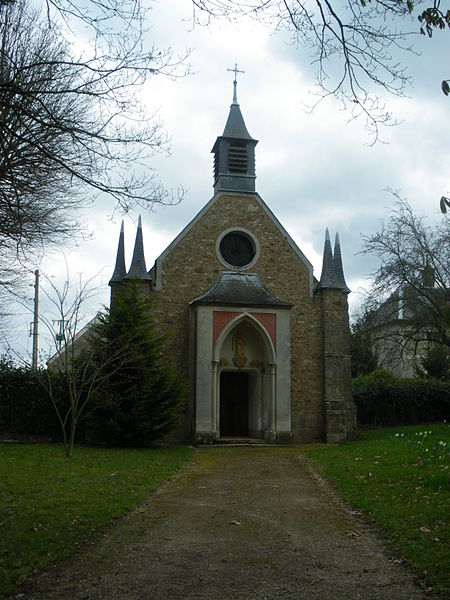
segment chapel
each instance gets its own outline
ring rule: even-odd
[[[262,440],[282,444],[315,441],[340,442],[356,434],[356,415],[351,393],[350,336],[348,314],[348,288],[345,281],[338,234],[332,247],[328,229],[325,236],[321,280],[314,276],[312,265],[256,191],[255,148],[258,142],[248,132],[237,98],[235,77],[233,99],[223,133],[216,140],[212,149],[214,157],[214,196],[162,253],[148,272],[145,264],[142,226],[139,220],[131,266],[126,270],[123,223],[120,234],[115,268],[109,283],[112,297],[132,277],[141,283],[143,291],[153,297],[154,316],[159,329],[167,334],[168,354],[187,381],[187,397],[180,415],[180,424],[170,441],[209,444],[236,439]]]

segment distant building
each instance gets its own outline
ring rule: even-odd
[[[344,278],[339,239],[337,235],[333,252],[327,229],[320,282],[315,278],[311,264],[255,190],[255,149],[257,142],[248,132],[237,100],[235,80],[233,101],[223,133],[214,143],[214,196],[156,260],[152,269],[147,272],[143,249],[143,232],[139,221],[132,263],[128,271],[125,264],[123,227],[120,234],[115,270],[110,282],[112,299],[129,278],[136,278],[154,301],[154,316],[161,331],[168,333],[168,353],[188,381],[187,399],[174,440],[208,444],[227,437],[249,437],[284,443],[320,440],[339,442],[353,436],[356,426],[355,411],[351,395],[350,342],[347,298],[349,291]]]
[[[398,287],[380,307],[371,314],[367,320],[367,325],[374,350],[377,354],[379,366],[384,369],[391,371],[396,377],[412,377],[416,375],[423,359],[432,347],[439,342],[438,328],[443,325],[441,310],[447,303],[447,296],[444,290],[435,286],[435,278],[432,269],[427,266],[418,275],[418,281],[413,285],[406,285]],[[441,319],[442,323],[436,323],[436,318]]]
[[[370,326],[373,349],[377,356],[379,367],[392,372],[397,377],[414,377],[417,363],[424,352],[424,342],[417,344],[414,340],[410,340],[408,335],[410,310],[405,307],[404,296],[406,291],[399,287],[372,317],[373,324]]]

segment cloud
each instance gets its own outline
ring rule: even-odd
[[[404,123],[381,132],[386,144],[366,145],[369,138],[361,121],[348,122],[348,116],[334,99],[328,98],[311,114],[305,110],[314,84],[313,69],[303,51],[286,44],[286,35],[272,35],[270,30],[252,21],[237,24],[223,22],[204,27],[190,27],[190,2],[173,0],[153,5],[150,15],[152,28],[147,39],[162,48],[171,45],[177,53],[191,46],[190,62],[193,75],[174,79],[158,75],[152,79],[143,96],[150,112],[157,111],[171,139],[171,155],[157,155],[151,163],[166,186],[176,191],[180,185],[187,191],[181,204],[169,207],[155,206],[154,212],[143,213],[144,247],[148,267],[213,195],[211,149],[217,136],[222,134],[232,99],[233,74],[226,71],[236,63],[246,73],[238,77],[238,99],[249,131],[259,142],[256,148],[257,190],[312,263],[319,279],[325,227],[340,234],[347,282],[354,291],[366,283],[366,277],[376,268],[376,258],[359,255],[362,234],[375,233],[394,201],[384,190],[387,186],[398,190],[415,207],[437,220],[439,197],[450,192],[448,169],[450,161],[447,126],[448,101],[433,83],[441,75],[442,61],[436,61],[447,47],[449,37],[420,41],[421,48],[430,54],[412,58],[411,67],[417,81],[410,98],[388,98],[389,109]],[[98,306],[108,301],[107,283],[114,265],[120,222],[118,215],[111,220],[112,207],[109,201],[98,201],[86,215],[87,227],[95,237],[67,253],[70,270],[87,278],[99,273],[103,291]],[[137,218],[137,212],[125,217],[127,264],[131,261]],[[64,279],[65,261],[53,255],[42,266],[60,280]],[[355,292],[350,298],[353,307],[358,296]]]

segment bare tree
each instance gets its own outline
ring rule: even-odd
[[[403,95],[409,82],[405,67],[399,59],[404,51],[414,52],[414,35],[424,34],[431,37],[434,30],[450,26],[450,11],[444,12],[438,0],[430,7],[423,10],[423,2],[419,0],[343,0],[337,3],[326,0],[192,0],[194,11],[193,20],[206,24],[213,18],[238,19],[245,15],[261,21],[273,29],[288,31],[294,43],[300,47],[309,49],[311,61],[315,65],[318,84],[320,88],[319,100],[332,94],[350,109],[352,117],[364,116],[374,135],[374,141],[378,136],[379,125],[392,123],[391,116],[387,111],[380,95],[384,93]],[[442,92],[447,93],[448,81],[442,83]],[[419,19],[419,24],[413,25],[413,18]]]
[[[127,211],[138,205],[150,208],[156,203],[171,204],[181,197],[165,189],[150,165],[155,152],[167,151],[167,139],[157,119],[147,115],[138,96],[149,78],[157,74],[182,74],[181,58],[172,60],[172,52],[143,48],[143,16],[139,0],[97,2],[92,0],[82,4],[71,0],[47,0],[45,12],[38,12],[29,0],[0,1],[0,289],[14,287],[13,275],[19,271],[23,262],[51,245],[56,245],[82,231],[76,218],[79,205],[88,205],[98,195],[108,195],[112,200],[112,209]],[[80,39],[79,30],[90,37]]]
[[[408,353],[414,356],[434,344],[450,349],[450,332],[448,318],[450,307],[450,263],[449,259],[450,237],[450,221],[444,217],[432,226],[427,224],[424,217],[417,215],[406,201],[396,195],[396,204],[380,231],[373,235],[363,237],[363,254],[373,254],[379,257],[380,265],[373,274],[373,283],[365,304],[366,325],[372,329],[373,335],[380,342],[377,347],[386,353],[389,349],[394,356],[401,357]]]
[[[48,240],[57,243],[74,228],[73,213],[77,200],[75,190],[69,176],[62,172],[57,161],[65,157],[69,162],[76,160],[76,150],[69,132],[61,132],[59,127],[52,125],[52,120],[69,122],[81,119],[87,109],[80,100],[72,106],[70,95],[66,98],[54,92],[70,83],[71,75],[64,67],[58,67],[56,63],[67,57],[64,47],[49,28],[39,32],[32,24],[32,16],[25,14],[23,5],[12,6],[0,11],[1,25],[0,75],[0,253],[3,268],[10,272],[4,263],[13,261],[16,255],[20,257],[25,249],[28,253],[35,250]],[[10,279],[7,274],[1,278],[4,285]]]
[[[31,220],[31,236],[37,229],[36,221],[47,223],[65,197],[64,208],[72,208],[81,198],[73,198],[87,186],[93,191],[109,194],[124,211],[137,204],[149,206],[156,202],[170,202],[170,196],[161,186],[146,160],[165,147],[166,140],[157,121],[147,118],[136,92],[153,74],[170,71],[170,53],[143,49],[141,37],[125,31],[121,37],[96,38],[95,45],[88,44],[88,50],[75,55],[74,44],[70,45],[64,37],[62,28],[51,23],[30,8],[26,0],[18,0],[0,10],[1,56],[0,90],[2,159],[0,174],[1,191],[20,213],[9,226],[15,236],[26,237],[29,230],[26,225]],[[33,200],[33,209],[38,211],[35,219],[26,219],[31,204],[18,205],[24,198]],[[47,197],[45,203],[35,204],[44,193]],[[60,224],[61,234],[67,232]],[[45,207],[50,197],[50,208]]]
[[[77,427],[80,421],[84,416],[93,391],[102,382],[96,370],[91,371],[89,357],[84,357],[83,361],[75,359],[82,350],[77,341],[82,333],[82,309],[93,293],[90,282],[81,285],[75,292],[67,279],[61,290],[45,276],[46,285],[42,290],[46,299],[55,311],[51,319],[42,314],[40,319],[51,338],[56,352],[49,360],[47,369],[43,372],[37,372],[37,381],[42,385],[52,404],[59,422],[66,455],[69,459],[72,455]]]
[[[74,288],[68,278],[60,290],[49,278],[45,278],[46,284],[41,290],[53,311],[50,317],[41,314],[40,320],[46,328],[56,350],[47,363],[48,368],[37,372],[37,380],[46,392],[54,408],[60,427],[66,456],[71,459],[77,430],[81,421],[89,415],[93,398],[115,371],[120,368],[130,352],[130,347],[123,345],[99,359],[98,354],[89,342],[89,332],[95,329],[96,318],[83,325],[86,320],[83,313],[87,304],[97,291],[90,280]]]

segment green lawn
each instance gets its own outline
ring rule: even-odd
[[[73,548],[90,540],[115,518],[139,504],[163,481],[172,475],[191,455],[191,450],[185,447],[153,450],[75,448],[73,460],[66,459],[61,445],[24,445],[0,444],[0,597],[7,595],[13,591],[15,583],[25,576],[73,553]]]
[[[325,446],[307,450],[308,456],[318,463],[324,474],[333,484],[343,499],[372,519],[381,529],[389,542],[412,566],[425,575],[426,583],[438,592],[450,593],[450,426],[444,423],[424,426],[402,427],[374,430],[364,433],[362,441],[336,446]]]
[[[0,445],[0,597],[13,591],[15,581],[73,553],[73,548],[91,540],[114,519],[140,503],[163,481],[172,475],[192,455],[192,450],[185,448],[150,450],[76,448],[72,460],[65,459],[61,445]],[[421,573],[426,572],[427,584],[444,593],[450,593],[450,533],[449,529],[450,425],[443,424],[418,427],[404,427],[366,432],[361,441],[337,446],[317,446],[304,450],[321,468],[345,500],[371,518],[385,533],[387,541]]]

